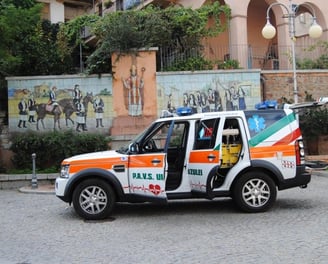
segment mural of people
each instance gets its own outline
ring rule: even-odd
[[[212,88],[209,88],[208,91],[208,100],[210,111],[213,112],[216,110],[215,101],[215,95]]]
[[[245,94],[246,94],[242,87],[240,85],[238,88],[239,107],[239,110],[244,110],[246,109]]]
[[[78,101],[76,105],[77,107],[76,118],[77,128],[76,126],[76,131],[79,132],[81,131],[80,128],[84,131],[87,131],[86,125],[86,121],[85,114],[86,116],[85,109],[85,108],[82,102],[80,101]]]
[[[56,108],[59,107],[58,104],[56,97],[56,93],[57,87],[55,86],[53,86],[50,91],[49,94],[49,99],[48,106],[50,106],[50,107],[46,109],[49,110],[51,112],[55,112]]]
[[[209,112],[210,110],[206,94],[203,91],[200,95],[201,101],[200,99],[201,112]]]
[[[189,94],[189,107],[191,108],[192,112],[193,113],[197,113],[197,105],[196,98],[194,94]]]
[[[34,117],[36,113],[36,101],[35,101],[33,93],[31,93],[29,98],[28,101],[28,107],[29,117],[28,121],[31,123],[32,122],[37,122],[34,119]]]
[[[211,112],[218,111],[223,111],[221,98],[219,92],[215,89],[209,88],[207,98],[209,106],[209,111]]]
[[[169,97],[167,105],[167,109],[170,113],[174,113],[175,112],[175,108],[173,103],[172,94],[170,94]]]
[[[24,97],[23,96],[21,100],[18,104],[19,114],[19,121],[18,126],[20,129],[22,124],[23,126],[23,128],[27,128],[26,125],[27,118],[28,112],[28,105]]]
[[[232,103],[232,110],[239,110],[239,104],[238,89],[237,91],[236,86],[234,83],[230,88],[229,90],[231,103]]]
[[[97,95],[93,103],[93,106],[96,118],[96,128],[100,127],[98,126],[104,127],[102,123],[103,116],[104,110],[104,103],[102,99],[98,96]]]
[[[189,102],[189,98],[187,93],[184,93],[183,96],[183,106],[186,107],[188,106]]]
[[[233,109],[232,100],[232,98],[231,93],[229,89],[225,89],[225,95],[226,107],[226,111],[229,111]]]
[[[79,101],[80,103],[80,101],[82,98],[82,93],[80,89],[80,87],[77,83],[74,87],[73,102],[74,105],[76,106]]]
[[[201,107],[201,95],[199,90],[197,91],[196,92],[195,97],[197,108],[197,112],[202,112]]]
[[[130,71],[130,75],[128,78],[124,79],[122,78],[123,85],[125,92],[125,100],[129,115],[134,116],[138,116],[142,115],[143,105],[143,97],[144,81],[143,76],[145,69],[146,68],[141,68],[141,76],[138,75],[136,65],[132,65]]]

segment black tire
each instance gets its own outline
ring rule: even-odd
[[[116,200],[116,196],[111,186],[102,180],[96,179],[88,179],[78,184],[73,193],[72,199],[74,208],[78,215],[83,218],[87,220],[99,220],[107,218],[113,210]]]
[[[260,212],[264,212],[271,208],[276,200],[277,194],[277,189],[273,179],[266,174],[262,172],[255,171],[253,172],[248,172],[241,176],[236,182],[233,187],[233,198],[238,208],[245,212],[254,213]]]

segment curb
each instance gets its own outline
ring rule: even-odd
[[[31,174],[0,174],[0,190],[13,189],[18,189],[22,188],[23,193],[24,192],[30,192],[35,191],[35,187],[32,191],[31,189],[33,188],[25,187],[26,186],[31,186],[32,182],[32,179],[33,175]],[[55,180],[58,176],[60,174],[56,173],[53,173],[49,174],[40,174],[36,175],[38,184],[38,188],[36,189],[40,189],[40,192],[45,191],[49,191],[50,189],[43,186],[50,185],[54,185]]]
[[[48,185],[40,185],[36,187],[32,188],[32,186],[28,186],[22,187],[17,190],[22,193],[39,194],[55,194],[55,186],[52,184]]]

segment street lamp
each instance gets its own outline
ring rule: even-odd
[[[295,43],[296,39],[295,34],[295,21],[297,6],[292,4],[291,0],[289,0],[289,7],[283,4],[279,3],[273,3],[268,7],[267,12],[267,18],[266,16],[267,21],[265,26],[263,27],[262,32],[263,37],[267,39],[271,39],[276,35],[276,30],[274,26],[270,22],[269,12],[273,6],[279,5],[286,9],[287,13],[284,17],[288,19],[289,31],[289,35],[291,40],[292,54],[292,58],[293,80],[293,87],[294,103],[298,103],[298,92],[296,74],[296,68],[295,47]],[[312,24],[309,30],[309,36],[312,38],[319,38],[322,34],[322,30],[321,26],[317,24],[316,19],[315,11],[311,5],[307,3],[304,3],[300,5],[308,6],[311,9],[313,18]]]

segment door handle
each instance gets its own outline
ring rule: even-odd
[[[214,161],[216,157],[214,154],[209,154],[207,157],[210,162]]]
[[[161,163],[161,160],[157,159],[154,159],[150,162],[154,165],[159,165],[157,164]]]
[[[215,159],[217,157],[215,155],[211,154],[206,157],[209,159]]]

